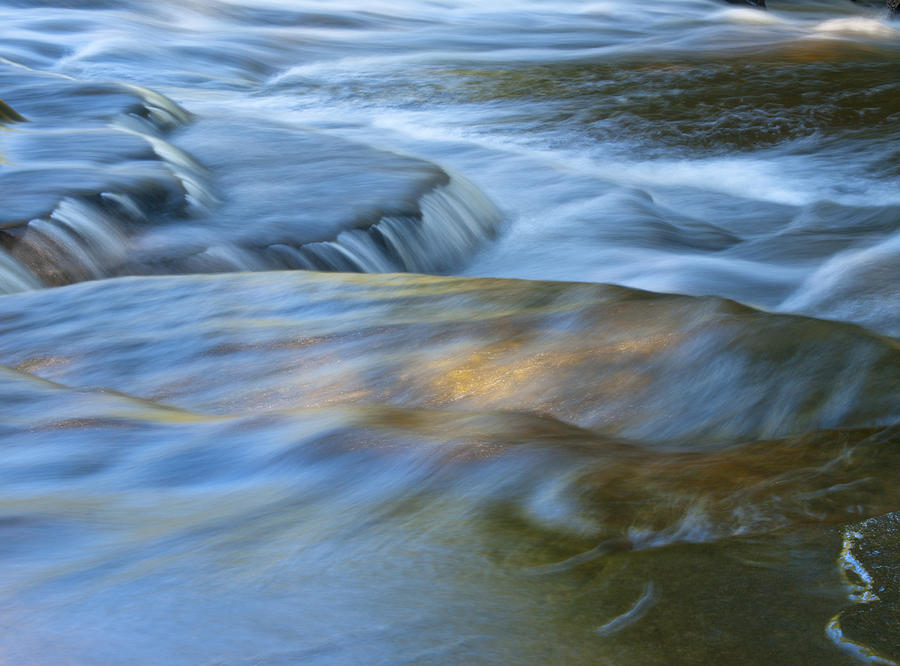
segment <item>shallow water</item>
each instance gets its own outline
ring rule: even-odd
[[[0,0],[0,294],[0,559],[0,661],[7,663],[386,663],[849,663],[898,660],[897,540],[900,395],[899,25],[882,9],[837,0],[770,2],[768,11],[698,0],[653,3],[500,1],[47,2]]]

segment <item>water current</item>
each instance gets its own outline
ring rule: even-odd
[[[766,9],[712,0],[116,0],[0,0],[0,664],[847,664],[900,662],[900,23],[881,2],[770,0]]]

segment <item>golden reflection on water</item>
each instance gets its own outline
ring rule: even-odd
[[[819,663],[834,656],[822,628],[844,601],[833,563],[837,544],[820,526],[845,522],[855,511],[876,512],[900,501],[893,474],[898,464],[897,437],[874,430],[820,432],[771,442],[752,442],[716,451],[655,450],[651,445],[615,439],[545,416],[511,412],[394,408],[378,405],[286,410],[235,417],[190,415],[109,392],[78,390],[71,417],[83,419],[84,441],[119,437],[104,417],[129,418],[131,425],[157,429],[152,445],[118,442],[137,458],[113,461],[123,485],[57,483],[53,493],[20,493],[0,499],[0,514],[29,516],[39,528],[48,515],[58,522],[67,557],[16,561],[2,578],[7,595],[56,594],[69,617],[118,590],[129,597],[152,583],[154,592],[139,601],[152,607],[176,587],[178,599],[230,608],[235,599],[293,609],[295,622],[281,629],[294,645],[320,644],[315,622],[304,619],[308,608],[332,625],[337,645],[353,645],[347,616],[377,614],[380,641],[437,644],[444,636],[479,636],[488,622],[497,652],[521,663],[521,655],[538,655],[549,638],[569,662],[653,663],[661,658],[659,645],[646,637],[658,635],[675,663],[704,663],[716,658],[738,663],[753,640],[765,640],[773,654]],[[522,337],[463,360],[477,384],[481,369],[521,354],[532,342]],[[233,464],[222,477],[182,453],[196,447]],[[554,368],[540,360],[514,381],[533,381]],[[67,396],[72,389],[20,375],[21,380]],[[24,415],[23,431],[40,436],[26,421],[46,422],[39,409]],[[421,626],[407,625],[411,598]],[[464,659],[465,648],[451,648],[448,660]],[[206,607],[203,617],[221,617]]]
[[[159,403],[177,405],[193,412],[233,414],[304,407],[374,404],[415,407],[518,410],[551,415],[582,426],[603,427],[607,434],[695,444],[774,436],[834,425],[858,425],[890,412],[885,389],[899,370],[895,342],[840,325],[758,313],[724,300],[658,295],[611,286],[395,275],[329,275],[299,272],[268,275],[246,274],[236,277],[155,278],[177,290],[185,284],[222,291],[229,316],[179,325],[184,339],[182,362],[114,380],[112,387]],[[20,351],[16,367],[64,384],[77,385],[83,373],[101,377],[105,342],[69,346],[66,354]],[[137,358],[166,338],[156,331],[127,352]],[[278,301],[265,293],[278,283]]]

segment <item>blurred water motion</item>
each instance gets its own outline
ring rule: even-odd
[[[650,3],[524,0],[506,3],[319,0],[144,2],[0,0],[0,592],[0,664],[782,664],[894,663],[900,660],[897,529],[900,457],[900,197],[897,190],[900,30],[879,5],[825,0],[768,1],[769,11],[706,0]]]
[[[740,658],[764,630],[773,655],[796,654],[799,631],[804,659],[840,660],[823,632],[827,619],[849,603],[835,565],[840,536],[827,527],[891,511],[900,499],[894,480],[900,452],[896,429],[861,425],[896,422],[897,346],[856,327],[754,311],[723,301],[660,295],[595,285],[395,276],[333,276],[298,272],[103,281],[7,296],[0,303],[0,336],[7,351],[3,389],[5,613],[39,627],[15,642],[11,658],[160,661],[257,659],[267,663],[352,661],[443,660],[656,660],[660,647],[639,637],[703,631],[685,620],[685,605],[715,621],[722,638],[688,643],[679,659]],[[620,620],[653,584],[653,607]],[[737,577],[747,589],[738,595],[719,593]],[[103,642],[78,639],[102,626]],[[771,623],[793,627],[772,636]],[[759,398],[744,402],[736,386]],[[778,375],[775,359],[792,374]]]
[[[242,655],[265,661],[357,661],[370,655],[382,663],[436,650],[437,659],[543,660],[548,653],[578,660],[658,658],[658,647],[640,638],[645,630],[664,636],[716,626],[720,637],[681,645],[679,655],[686,661],[726,656],[740,659],[749,642],[764,634],[771,654],[835,661],[819,625],[846,602],[834,566],[835,535],[818,527],[848,519],[848,505],[865,516],[896,504],[894,477],[900,439],[885,430],[826,432],[773,442],[732,447],[720,453],[664,453],[605,438],[547,418],[512,414],[360,408],[305,410],[213,419],[153,406],[122,396],[67,389],[19,375],[15,395],[27,396],[35,414],[4,425],[19,444],[4,452],[5,614],[33,627],[9,658],[38,654],[41,659],[232,660]],[[656,587],[656,601],[644,620],[610,635],[596,632],[624,612],[650,580]],[[793,641],[799,630],[818,637],[799,646]],[[59,393],[67,393],[67,408],[57,420]],[[64,446],[75,435],[84,446]],[[100,631],[104,640],[79,638]]]
[[[900,353],[895,342],[853,326],[755,311],[721,299],[658,295],[610,286],[394,275],[361,277],[293,272],[103,281],[9,296],[0,302],[0,333],[4,341],[6,363],[66,385],[103,387],[169,404],[216,413],[351,404],[529,411],[620,436],[701,446],[736,440],[780,436],[827,428],[895,423],[900,408],[893,390],[900,381]]]

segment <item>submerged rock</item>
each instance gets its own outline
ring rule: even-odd
[[[370,403],[439,408],[509,410],[544,414],[612,436],[684,442],[746,441],[820,429],[882,425],[900,419],[895,387],[900,386],[900,353],[895,342],[855,326],[757,311],[723,299],[662,295],[606,285],[393,275],[342,275],[297,271],[225,275],[108,280],[0,298],[0,320],[14,323],[0,327],[0,364],[21,365],[65,354],[65,361],[40,370],[43,377],[73,385],[100,385],[190,408],[221,412]],[[228,368],[229,382],[219,380],[223,368]]]
[[[411,653],[430,656],[424,663],[609,664],[746,663],[747,647],[763,641],[771,663],[852,664],[822,632],[828,618],[843,601],[842,583],[834,573],[834,537],[828,525],[882,513],[900,502],[900,486],[893,482],[900,456],[898,433],[883,428],[814,432],[774,441],[737,443],[703,450],[704,440],[674,449],[658,442],[623,441],[544,416],[513,411],[385,404],[386,396],[347,393],[337,406],[275,410],[267,403],[225,415],[189,410],[95,386],[70,386],[40,379],[74,365],[72,321],[97,321],[97,311],[81,300],[42,329],[32,329],[26,310],[2,312],[0,325],[59,340],[52,353],[32,358],[18,370],[0,367],[0,561],[9,575],[0,577],[0,597],[27,622],[11,643],[16,663],[104,662],[186,662],[199,663],[368,663],[376,650],[383,664],[403,663]],[[106,329],[107,353],[101,362],[126,368],[134,389],[146,386],[146,374],[165,374],[189,340],[170,321],[152,336],[164,346],[152,367],[134,362],[142,330],[125,339]],[[208,303],[224,320],[212,327],[202,303],[189,304],[213,341],[239,322],[246,304],[237,293],[232,301]],[[211,378],[223,387],[251,388],[254,374],[223,351]],[[165,297],[107,304],[126,319],[141,311],[164,315],[183,295],[164,288]],[[256,339],[269,354],[258,368],[275,370],[279,349]],[[284,312],[274,305],[257,326],[277,328]],[[106,640],[84,640],[94,626],[115,621]],[[318,292],[307,306],[311,322],[324,294]],[[224,627],[239,639],[227,644],[215,636]],[[316,375],[316,367],[292,367],[292,375]],[[353,362],[336,348],[331,365]],[[290,349],[303,348],[306,339],[283,340]],[[71,296],[73,288],[41,291]],[[348,312],[332,314],[349,326]],[[356,321],[361,344],[369,337]],[[145,636],[163,623],[152,643]],[[371,299],[391,297],[389,288]]]
[[[771,663],[851,664],[822,629],[847,600],[834,568],[835,526],[891,511],[900,503],[900,437],[883,424],[897,422],[900,360],[896,343],[853,326],[760,312],[721,299],[663,295],[601,285],[395,275],[349,275],[295,271],[102,280],[0,297],[0,563],[0,595],[15,616],[29,619],[11,647],[15,663],[107,662],[190,663],[372,663],[396,664],[420,654],[426,663],[741,663],[762,640]],[[108,630],[103,641],[93,639],[96,625]]]
[[[868,448],[866,432],[816,433],[800,438],[686,454],[617,441],[545,417],[507,412],[399,408],[375,404],[226,416],[191,412],[101,389],[74,389],[0,367],[0,530],[1,594],[8,611],[30,619],[5,649],[20,663],[97,663],[135,662],[259,664],[354,663],[405,663],[410,653],[429,656],[420,663],[611,664],[746,663],[747,646],[763,640],[771,663],[848,664],[821,628],[841,590],[833,570],[833,539],[823,539],[821,521],[896,501],[896,445]],[[115,629],[103,641],[83,637],[112,623]],[[218,381],[235,382],[233,370],[223,366]],[[31,370],[45,372],[54,361],[46,358]],[[216,638],[225,626],[233,641]]]

